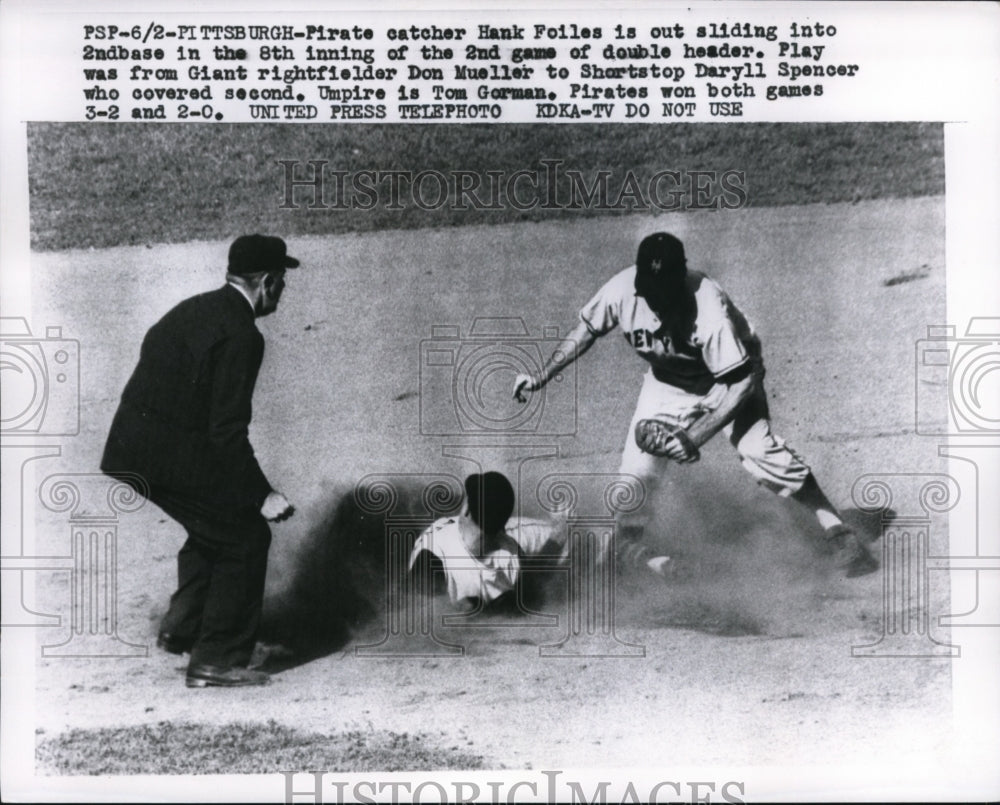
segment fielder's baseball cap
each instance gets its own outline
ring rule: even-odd
[[[639,272],[657,274],[663,269],[686,267],[686,259],[682,242],[673,235],[663,232],[659,232],[645,237],[639,246],[636,261],[636,266]]]
[[[280,237],[257,234],[238,236],[230,246],[228,257],[228,272],[237,275],[246,275],[298,267],[301,263],[295,258],[287,255],[287,248],[285,243]]]

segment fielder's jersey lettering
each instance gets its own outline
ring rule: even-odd
[[[649,362],[658,379],[695,393],[705,394],[718,378],[749,360],[751,355],[759,354],[759,341],[751,325],[717,284],[698,272],[688,272],[689,289],[694,295],[697,307],[695,323],[690,336],[684,343],[674,344],[659,318],[642,298],[636,296],[634,287],[636,270],[633,266],[612,277],[580,311],[580,318],[594,334],[603,335],[620,326],[626,338],[637,354]]]
[[[625,336],[632,346],[638,350],[645,350],[652,349],[655,339],[654,335],[650,331],[641,329],[632,331],[632,333],[626,333]],[[669,348],[669,338],[665,338],[662,340],[665,348]]]

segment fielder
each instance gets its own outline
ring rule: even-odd
[[[688,270],[682,241],[668,233],[655,233],[641,241],[635,264],[613,276],[580,311],[580,323],[557,348],[539,375],[520,375],[515,379],[514,397],[523,403],[525,391],[539,390],[564,367],[584,354],[596,340],[618,327],[637,354],[651,365],[644,379],[618,471],[638,476],[653,494],[668,461],[685,464],[699,459],[699,448],[722,430],[740,455],[744,468],[762,485],[811,509],[823,529],[837,568],[850,578],[875,571],[878,563],[821,490],[809,467],[771,429],[763,381],[764,371],[760,341],[748,320],[715,282],[698,272]],[[644,521],[621,525],[619,545],[641,540]]]
[[[503,474],[496,472],[470,475],[465,481],[465,497],[460,515],[438,519],[420,535],[412,548],[409,564],[411,588],[423,594],[447,594],[453,604],[474,612],[492,612],[515,609],[519,603],[534,598],[541,573],[524,573],[525,566],[540,557],[549,557],[548,566],[565,560],[565,532],[554,523],[527,518],[511,518],[515,501],[513,487]]]

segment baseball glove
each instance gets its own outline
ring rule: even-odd
[[[635,440],[640,449],[647,453],[661,457],[671,457],[682,464],[697,461],[700,456],[699,450],[683,428],[676,427],[662,421],[654,419],[643,419],[637,423],[634,433]],[[668,455],[672,450],[678,446],[683,450],[683,456],[679,458]]]

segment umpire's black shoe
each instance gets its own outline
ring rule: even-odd
[[[260,686],[270,683],[270,676],[266,673],[245,668],[218,666],[203,664],[189,666],[186,677],[186,686],[192,688],[199,688],[211,686],[227,687]]]
[[[859,577],[876,571],[879,566],[878,562],[865,545],[861,541],[853,529],[845,524],[840,524],[827,529],[826,538],[833,552],[833,561],[838,570],[842,571],[847,578]]]
[[[162,630],[158,635],[156,643],[157,647],[169,653],[179,655],[190,651],[195,641],[190,638],[184,638]]]

